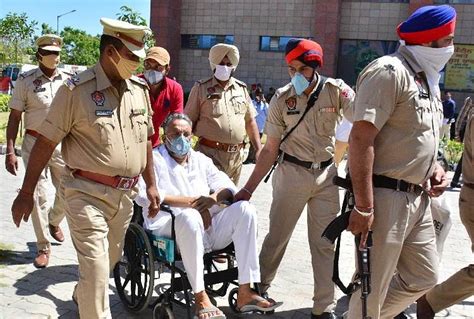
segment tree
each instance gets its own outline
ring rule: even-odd
[[[56,32],[50,25],[46,23],[42,23],[41,26],[41,35],[50,34],[56,34]]]
[[[3,63],[10,63],[12,62],[17,63],[22,62],[27,50],[32,44],[32,37],[35,31],[37,23],[35,20],[30,21],[26,13],[19,14],[9,12],[4,18],[0,19],[0,39],[4,52],[4,59]]]
[[[99,36],[93,36],[81,30],[70,27],[65,27],[60,35],[63,39],[64,44],[61,53],[61,59],[63,63],[68,64],[91,66],[97,62],[99,58],[99,48],[100,40]]]
[[[146,26],[148,26],[146,19],[142,17],[140,13],[125,5],[120,7],[121,12],[116,14],[118,20],[124,21],[135,25]],[[145,39],[145,47],[149,48],[154,46],[155,42],[153,32],[151,35],[147,35]]]

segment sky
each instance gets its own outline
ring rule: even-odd
[[[59,22],[59,30],[61,31],[65,26],[69,26],[83,30],[90,34],[95,35],[102,33],[102,27],[99,21],[101,17],[116,18],[116,14],[120,12],[120,6],[125,5],[131,7],[134,11],[138,11],[149,23],[150,11],[150,0],[0,0],[0,18],[3,18],[7,13],[12,12],[20,14],[25,12],[30,20],[35,20],[38,22],[36,34],[41,33],[41,23],[47,23],[56,31],[57,16],[75,9],[77,11],[60,17]]]

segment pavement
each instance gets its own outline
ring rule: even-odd
[[[37,269],[31,264],[36,254],[35,238],[31,222],[23,223],[19,229],[15,227],[11,219],[10,207],[18,189],[21,185],[25,169],[21,165],[19,176],[12,176],[1,166],[0,171],[0,297],[0,318],[78,318],[77,308],[71,297],[73,289],[78,277],[77,259],[70,237],[66,221],[61,223],[66,239],[63,244],[53,244],[49,267],[42,269]],[[283,301],[284,305],[272,316],[250,315],[234,315],[228,306],[227,298],[217,298],[218,304],[230,318],[308,318],[312,307],[312,299],[313,283],[309,249],[307,241],[306,212],[303,212],[294,232],[275,280],[268,293],[276,300]],[[446,240],[441,269],[440,280],[444,280],[457,271],[473,261],[470,242],[467,234],[459,219],[458,206],[459,190],[449,190],[444,195],[452,210],[452,228]],[[271,200],[271,184],[262,183],[253,196],[252,201],[258,209],[259,227],[259,245],[268,229],[268,217]],[[341,276],[346,284],[350,279],[354,266],[352,236],[347,232],[343,237],[341,252]],[[148,309],[138,315],[129,313],[122,305],[111,277],[109,293],[113,318],[152,318],[152,311]],[[437,318],[474,318],[474,296],[439,313]],[[341,315],[347,308],[347,298],[337,289],[338,304],[336,311]],[[244,166],[241,181],[245,182],[253,169],[253,164]],[[175,318],[185,318],[183,310],[175,306]],[[414,305],[407,310],[408,318],[416,318]],[[0,162],[3,167],[4,155],[0,155]],[[50,196],[55,191],[51,185]]]

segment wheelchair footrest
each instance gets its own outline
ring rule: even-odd
[[[206,286],[220,283],[233,281],[238,279],[238,269],[235,267],[233,268],[219,271],[205,274],[204,277],[204,281]],[[191,289],[188,279],[183,280],[180,278],[174,278],[171,283],[175,292]],[[185,287],[183,287],[183,282],[185,282]]]

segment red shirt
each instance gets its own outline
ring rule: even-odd
[[[160,143],[159,131],[160,127],[166,118],[170,113],[182,113],[183,111],[184,95],[182,87],[179,83],[167,77],[164,77],[160,93],[156,98],[150,94],[150,98],[152,106],[153,114],[152,120],[155,133],[151,136],[152,147],[157,147]],[[142,74],[140,77],[144,78]]]
[[[7,76],[3,77],[0,76],[0,91],[3,92],[8,92],[10,87],[10,83],[11,83],[10,77]]]

